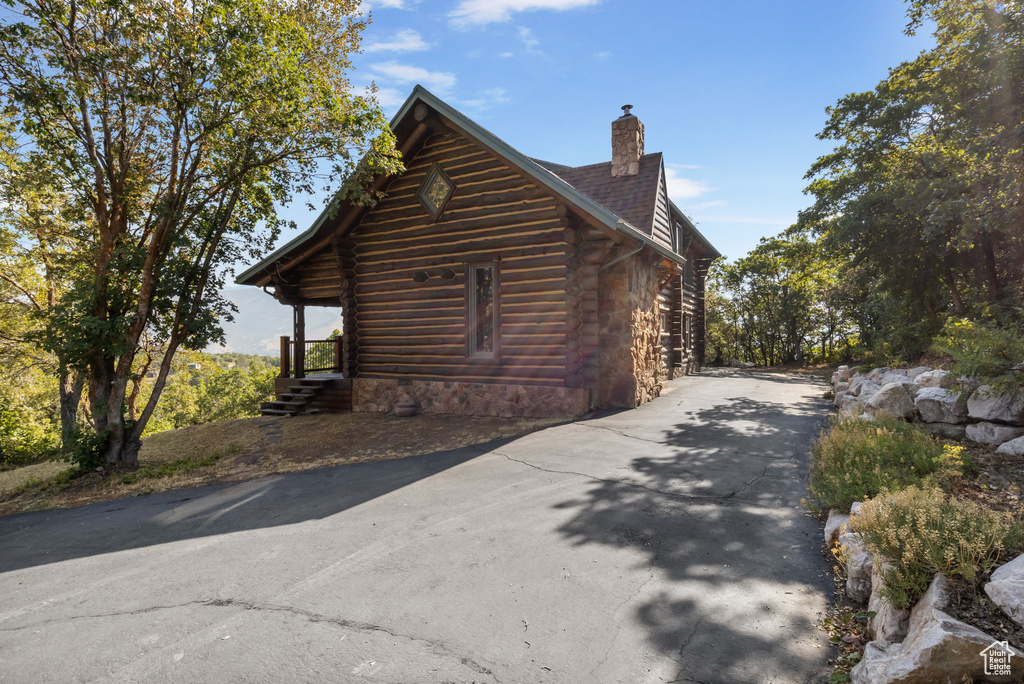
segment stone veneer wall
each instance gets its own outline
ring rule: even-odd
[[[422,413],[516,417],[575,417],[590,411],[590,391],[582,388],[461,382],[358,378],[353,379],[353,412],[392,412],[399,401],[410,398]]]
[[[601,272],[599,284],[599,340],[598,360],[600,371],[597,405],[602,408],[633,408],[659,396],[664,372],[661,368],[660,321],[657,295],[658,275],[656,258],[641,253]]]
[[[644,154],[644,127],[637,117],[629,114],[612,121],[612,150],[611,173],[612,177],[636,175],[639,171],[639,160]]]
[[[643,251],[638,258],[631,283],[632,307],[631,350],[635,390],[635,405],[639,406],[659,396],[662,388],[661,381],[666,374],[662,367],[662,347],[658,290],[660,258]]]

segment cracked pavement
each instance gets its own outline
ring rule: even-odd
[[[822,385],[796,376],[715,369],[667,383],[669,392],[644,407],[555,427],[519,438],[401,460],[333,468],[53,511],[0,517],[0,682],[485,682],[514,683],[693,682],[716,683],[820,682],[827,678],[828,639],[817,628],[831,586],[819,548],[820,525],[802,510],[807,447],[828,411]]]

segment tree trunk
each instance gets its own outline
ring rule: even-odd
[[[70,450],[77,425],[78,410],[83,389],[85,376],[80,372],[69,372],[66,367],[62,365],[59,381],[60,396],[59,400],[61,424],[62,445],[66,452]]]
[[[946,281],[950,294],[955,313],[961,316],[965,314],[965,309],[962,298],[956,284],[952,269],[947,263],[945,270]]]

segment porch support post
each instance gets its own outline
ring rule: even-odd
[[[294,358],[295,378],[305,378],[305,337],[304,304],[293,304],[294,335],[295,347]]]
[[[287,378],[290,376],[291,368],[290,369],[291,363],[290,355],[291,349],[291,342],[289,336],[281,336],[280,341],[280,378]]]

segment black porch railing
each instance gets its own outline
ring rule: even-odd
[[[341,373],[341,336],[323,340],[292,341],[289,336],[282,336],[280,344],[280,377],[289,377],[302,378],[309,374],[322,373]]]

